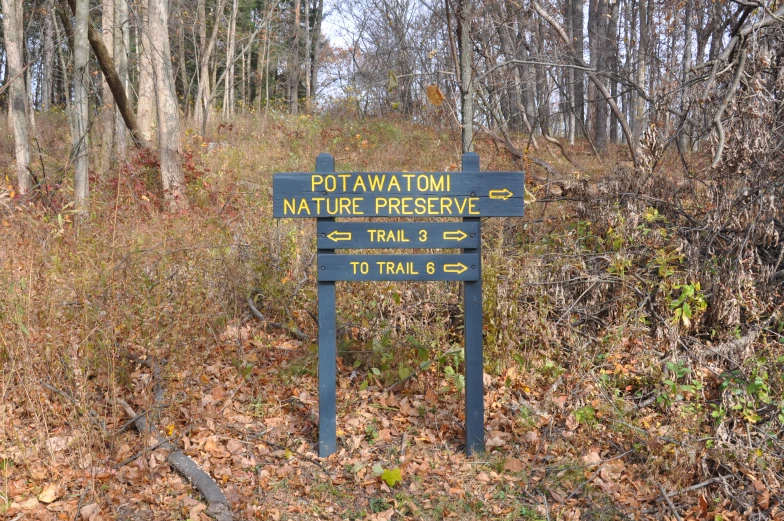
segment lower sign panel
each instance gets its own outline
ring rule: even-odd
[[[475,254],[438,254],[428,255],[424,254],[404,255],[357,255],[319,254],[318,259],[318,280],[324,281],[478,281],[480,270],[480,256]]]

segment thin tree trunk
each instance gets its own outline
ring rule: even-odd
[[[681,75],[681,91],[680,108],[681,112],[685,112],[686,108],[686,84],[688,77],[688,72],[692,65],[692,21],[694,0],[686,0],[685,13],[684,43],[683,64]],[[680,129],[680,133],[678,137],[681,150],[687,150],[689,143],[689,135],[688,118],[684,117],[683,127]]]
[[[321,42],[321,32],[323,13],[323,0],[317,0],[317,3],[314,15],[315,17],[312,44],[313,49],[312,53],[310,75],[310,96],[311,100],[315,100],[317,94],[318,82],[318,72],[320,64]]]
[[[87,201],[89,194],[88,120],[89,96],[88,86],[90,81],[88,68],[89,58],[88,26],[89,20],[89,0],[76,0],[75,7],[74,40],[74,71],[73,78],[74,118],[77,132],[72,135],[73,148],[72,153],[75,164],[74,187],[75,208],[80,221],[86,220],[88,213]]]
[[[50,110],[53,93],[54,82],[53,79],[54,57],[55,52],[54,45],[53,11],[49,13],[45,14],[44,27],[44,44],[43,71],[41,99],[41,109],[45,112]]]
[[[115,108],[111,90],[108,83],[104,81],[102,94],[101,117],[104,126],[102,132],[104,151],[103,149],[104,164],[108,166],[111,162],[113,157],[113,147],[115,140],[114,132],[115,116]],[[115,58],[113,54],[115,37],[114,32],[116,27],[115,23],[114,0],[103,0],[102,5],[102,39],[104,44],[112,57]]]
[[[185,46],[184,25],[182,9],[182,0],[175,0],[176,9],[177,23],[176,27],[177,43],[177,58],[179,70],[180,83],[183,100],[183,110],[186,115],[190,114],[190,82],[188,81],[187,72],[185,50]]]
[[[311,113],[311,90],[310,86],[311,76],[311,41],[310,18],[310,0],[304,0],[305,10],[305,26],[304,30],[305,38],[305,43],[304,47],[305,53],[304,70],[305,92],[305,113]]]
[[[153,76],[151,38],[154,36],[149,33],[149,24],[147,20],[149,16],[147,6],[141,5],[138,10],[138,14],[141,26],[138,57],[138,76],[137,119],[140,131],[145,140],[151,141],[154,136],[153,126],[156,116],[155,82]]]
[[[457,29],[460,70],[461,110],[462,130],[461,135],[462,153],[473,152],[473,119],[474,115],[473,98],[472,62],[472,48],[470,35],[472,14],[471,9],[471,0],[460,0],[457,15],[458,25]]]
[[[160,153],[161,176],[165,197],[169,204],[169,210],[174,211],[187,208],[184,178],[180,163],[180,141],[179,112],[174,81],[168,30],[168,0],[149,0],[148,11],[152,63],[155,80],[158,121],[158,138]]]
[[[114,39],[113,41],[115,64],[119,81],[125,91],[128,92],[128,59],[129,37],[128,14],[128,5],[126,0],[117,0],[115,11]],[[123,117],[119,109],[115,112],[115,146],[118,156],[121,157],[125,154],[126,146],[126,129],[123,123]]]
[[[11,82],[8,97],[8,116],[14,139],[14,153],[16,161],[17,180],[19,193],[24,194],[33,188],[33,179],[29,169],[28,123],[25,112],[25,77],[23,69],[23,54],[24,44],[23,27],[22,3],[15,0],[2,0],[5,47],[7,58],[6,66],[7,70],[6,81]]]
[[[301,0],[295,0],[294,5],[294,23],[293,28],[294,34],[293,47],[291,53],[289,64],[288,84],[290,113],[293,115],[298,115],[298,98],[299,72],[299,52],[300,18]]]
[[[234,104],[235,100],[234,95],[235,73],[234,58],[236,42],[236,22],[238,6],[238,0],[233,0],[228,29],[228,42],[226,54],[226,70],[228,71],[225,77],[224,88],[223,115],[224,119],[228,119],[234,116]]]
[[[219,0],[215,13],[215,20],[209,40],[207,40],[206,29],[206,15],[205,11],[204,0],[198,0],[197,6],[197,10],[200,26],[200,39],[202,46],[199,68],[199,80],[197,88],[196,105],[194,113],[194,117],[195,121],[201,123],[202,135],[206,132],[206,127],[209,117],[209,105],[212,98],[210,88],[211,77],[209,67],[215,45],[220,24],[220,20],[227,0]]]
[[[637,60],[637,72],[635,80],[637,88],[644,89],[646,82],[646,75],[648,48],[648,39],[647,0],[639,0],[638,5],[639,27],[639,40]],[[635,101],[634,122],[633,127],[635,140],[639,140],[645,128],[645,101],[643,97],[636,93],[634,97]]]

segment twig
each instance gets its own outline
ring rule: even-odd
[[[685,493],[695,491],[703,488],[715,483],[723,482],[726,478],[732,477],[732,475],[726,475],[722,476],[715,477],[680,490],[666,494],[666,498],[673,498]],[[664,498],[660,498],[656,500],[659,501]]]
[[[88,408],[84,407],[78,403],[76,399],[71,396],[67,393],[39,379],[38,381],[41,385],[65,398],[73,404],[76,408],[77,413],[81,416],[87,414],[88,418],[97,426],[101,429],[102,432],[105,432],[105,426],[104,422],[100,420],[98,415]]]
[[[317,466],[328,476],[330,476],[329,472],[326,469],[320,462],[304,454],[288,449],[291,454]],[[262,438],[264,433],[252,437],[273,448],[280,450],[287,450],[287,448],[281,445],[266,440]]]
[[[658,487],[666,502],[668,506],[678,521],[683,521],[678,511],[670,498],[661,484],[658,484]]]
[[[135,454],[122,462],[112,466],[112,470],[117,470],[122,467],[131,463],[140,457],[144,455],[152,452],[164,445],[170,442],[170,439],[165,438],[152,447],[143,449]]]
[[[259,311],[254,302],[253,297],[247,296],[246,301],[253,315],[258,319],[269,326],[274,328],[281,329],[288,332],[301,341],[306,342],[310,339],[308,336],[301,332],[298,328],[289,326],[278,322],[269,322],[263,314]]]

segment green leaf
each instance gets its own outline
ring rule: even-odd
[[[381,476],[386,472],[381,465],[382,464],[376,463],[371,468],[373,472],[376,477]]]
[[[401,366],[398,371],[398,375],[401,380],[404,380],[410,376],[411,372],[409,368],[405,366]]]
[[[400,467],[395,469],[387,470],[382,473],[382,478],[389,487],[393,487],[398,482],[402,481],[402,476]]]
[[[377,368],[373,367],[371,370],[374,375],[379,376],[381,375],[381,371]]]

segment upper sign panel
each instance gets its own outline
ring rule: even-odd
[[[278,173],[273,176],[273,216],[278,218],[351,217],[478,217],[522,216],[524,211],[524,176],[522,172],[486,172],[474,173],[452,172],[362,172],[358,173]]]

